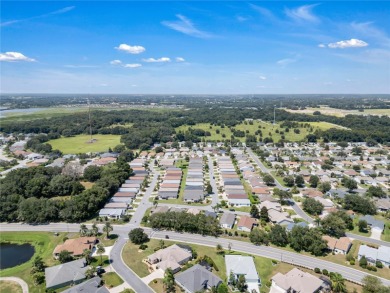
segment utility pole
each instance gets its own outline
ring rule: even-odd
[[[91,118],[90,103],[89,98],[87,98],[88,105],[88,109],[89,123],[90,140],[91,144],[92,142],[92,129]]]

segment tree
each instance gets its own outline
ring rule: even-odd
[[[86,225],[85,224],[81,224],[80,227],[80,235],[83,236],[84,236],[88,234],[88,229]]]
[[[240,292],[245,292],[247,288],[246,282],[245,275],[240,275],[238,278],[236,285],[236,287],[239,291]]]
[[[45,275],[41,272],[39,273],[37,273],[33,274],[33,281],[35,285],[38,285],[43,283],[45,279]]]
[[[347,292],[346,287],[344,281],[344,279],[341,274],[337,273],[332,273],[330,279],[331,279],[332,287],[333,292],[338,293],[342,293]]]
[[[59,260],[61,263],[65,263],[73,260],[73,256],[72,255],[69,251],[65,250],[64,250],[59,253]]]
[[[132,243],[137,244],[141,244],[147,242],[149,239],[147,235],[142,228],[135,228],[129,232],[129,239],[130,239]]]
[[[93,223],[92,228],[91,226],[91,231],[93,236],[98,236],[99,232],[99,229],[97,225],[95,224],[97,223]]]
[[[359,230],[359,232],[367,232],[367,230],[368,226],[367,221],[363,220],[359,220],[358,224]]]
[[[168,269],[166,269],[163,280],[164,288],[164,292],[171,293],[175,292],[175,279],[172,271],[169,267]]]
[[[376,214],[376,207],[372,200],[368,198],[362,196],[351,194],[346,194],[344,200],[344,205],[343,207],[348,210],[350,209],[356,212],[361,213],[367,215],[367,214],[372,215]]]
[[[89,265],[91,263],[92,259],[91,254],[91,250],[87,249],[84,249],[83,253],[83,257],[85,258],[87,264]]]
[[[344,181],[344,185],[349,191],[353,191],[352,190],[357,188],[357,182],[354,180],[349,178],[345,178]]]
[[[41,272],[43,272],[45,268],[45,265],[42,258],[43,257],[37,256],[33,259],[32,266],[33,266],[32,273]]]
[[[94,277],[96,272],[96,267],[93,267],[93,266],[89,268],[85,273],[86,278],[89,279]]]
[[[264,183],[268,186],[272,186],[275,185],[275,180],[271,175],[266,173],[267,174],[264,174],[262,178],[263,178]]]
[[[109,239],[109,234],[113,229],[113,228],[110,222],[105,222],[105,224],[103,228],[103,232],[107,233],[106,234],[106,238]]]
[[[225,283],[221,283],[217,288],[217,293],[227,293],[229,292],[228,289],[227,285]]]
[[[291,193],[285,190],[281,190],[277,188],[274,188],[273,193],[278,197],[279,197],[281,203],[283,203],[285,199],[291,198]]]
[[[301,250],[305,250],[305,236],[309,229],[307,227],[303,227],[295,225],[292,229],[290,235],[290,245],[295,251],[300,252]]]
[[[279,225],[274,225],[276,226],[273,226],[269,234],[269,238],[271,242],[272,243],[278,246],[286,246],[288,243],[288,237],[285,228]]]
[[[94,182],[101,178],[102,172],[103,171],[102,167],[97,166],[93,165],[89,165],[91,166],[86,167],[83,174],[84,179],[85,179],[91,182]]]
[[[319,182],[319,177],[315,175],[311,175],[309,181],[310,187],[315,188],[316,188]]]
[[[372,197],[385,198],[387,196],[385,191],[379,186],[370,186],[367,191],[366,194],[367,196]]]
[[[206,191],[208,194],[212,194],[213,193],[213,189],[210,183],[211,182],[208,182],[206,187]]]
[[[223,248],[221,244],[217,244],[216,247],[217,254],[223,254],[224,252]]]
[[[304,180],[303,176],[299,175],[295,177],[295,184],[299,187],[305,186],[304,185]]]
[[[359,266],[363,267],[361,268],[366,268],[368,264],[366,257],[364,255],[360,258],[359,262]]]
[[[96,252],[99,256],[100,254],[100,265],[104,264],[103,263],[102,259],[102,255],[105,253],[105,249],[103,245],[101,244],[99,244],[98,243]]]
[[[382,283],[378,278],[373,276],[367,275],[362,279],[363,287],[363,293],[386,293],[390,292],[390,290],[382,284]]]
[[[260,211],[260,220],[263,221],[267,222],[269,221],[269,217],[268,210],[265,206],[263,206]]]
[[[259,216],[259,210],[256,205],[252,205],[251,208],[250,213],[251,217],[255,218],[259,218],[260,214]]]
[[[263,244],[268,245],[269,241],[268,238],[268,234],[263,230],[259,230],[261,229],[254,228],[250,233],[249,237],[250,241],[256,245],[260,245]]]
[[[345,230],[346,232],[347,225],[343,219],[335,213],[334,212],[329,214],[321,221],[321,227],[324,233],[331,236],[338,238],[339,238],[345,235]]]
[[[294,186],[295,180],[293,176],[287,176],[283,178],[283,182],[287,185],[286,186],[290,187]]]
[[[305,200],[304,198],[302,205],[304,210],[311,215],[315,215],[313,216],[319,215],[321,214],[324,208],[323,204],[313,198],[306,198]]]
[[[328,192],[332,187],[331,186],[330,182],[324,182],[320,184],[319,183],[318,188],[319,190],[324,193]]]

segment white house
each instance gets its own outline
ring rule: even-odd
[[[225,259],[227,278],[229,279],[232,272],[237,280],[241,274],[245,276],[246,283],[248,287],[248,291],[251,292],[254,290],[259,293],[259,285],[261,285],[261,281],[256,270],[255,263],[254,265],[253,257],[248,256],[234,255],[225,255]]]

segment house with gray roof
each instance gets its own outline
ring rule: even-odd
[[[227,279],[231,278],[230,277],[231,272],[237,280],[240,275],[244,275],[249,292],[253,292],[253,290],[259,293],[259,285],[261,285],[261,281],[256,270],[255,263],[254,265],[253,257],[249,256],[235,255],[225,255],[225,259]]]
[[[202,266],[197,264],[183,272],[174,277],[177,284],[183,288],[186,293],[193,293],[213,288],[213,287],[217,287],[223,282],[220,278],[212,273]]]
[[[220,222],[221,227],[224,228],[232,229],[232,228],[234,225],[236,217],[235,214],[224,212],[221,217],[219,222]]]
[[[384,229],[384,222],[380,220],[376,220],[373,216],[369,215],[364,215],[366,216],[360,217],[360,220],[365,220],[367,223],[371,228],[371,229],[375,229],[379,231],[382,233]]]
[[[389,267],[390,267],[390,247],[385,246],[381,246],[380,245],[378,249],[365,245],[361,245],[359,248],[358,255],[358,260],[360,260],[364,255],[366,258],[368,263],[372,264],[370,265],[375,265],[376,261],[380,261],[384,266]]]
[[[199,202],[204,200],[204,195],[203,186],[198,186],[198,189],[193,189],[195,188],[189,189],[188,190],[186,185],[183,196],[183,198],[185,202]]]
[[[106,287],[102,286],[101,285],[102,281],[100,277],[97,276],[71,288],[61,292],[64,293],[109,293],[109,291]]]
[[[63,287],[74,284],[80,283],[86,278],[85,273],[89,268],[86,264],[85,259],[80,259],[55,266],[46,268],[45,271],[46,289],[55,289]]]

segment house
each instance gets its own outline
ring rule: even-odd
[[[109,291],[106,287],[102,286],[101,287],[102,282],[101,278],[97,276],[97,277],[92,278],[78,285],[74,286],[69,289],[61,292],[63,293],[109,293]]]
[[[338,239],[325,235],[321,237],[323,238],[322,239],[326,241],[328,246],[328,249],[333,252],[337,254],[342,254],[346,255],[351,247],[353,245],[352,244],[351,240],[347,237],[341,237]]]
[[[54,250],[53,255],[57,259],[60,253],[60,252],[65,250],[70,252],[74,257],[77,257],[82,256],[85,249],[90,250],[92,250],[93,246],[95,245],[97,241],[97,237],[78,237],[80,238],[72,239],[68,239],[62,244],[57,245]]]
[[[390,247],[385,246],[381,246],[380,245],[378,249],[365,245],[361,245],[359,248],[358,255],[359,262],[363,255],[364,256],[366,257],[368,263],[372,264],[370,265],[375,265],[377,261],[380,261],[384,266],[389,267],[390,267]]]
[[[107,217],[115,219],[118,219],[122,217],[125,213],[125,209],[109,208],[104,208],[99,211],[99,217]]]
[[[63,287],[74,284],[80,283],[86,278],[85,273],[89,268],[86,264],[85,259],[79,259],[74,261],[73,261],[62,264],[56,266],[45,268],[46,289],[55,289]]]
[[[295,268],[285,274],[278,273],[271,278],[272,284],[270,292],[273,293],[288,293],[292,292],[301,293],[315,293],[319,292],[323,289],[327,288],[328,286],[323,280],[308,273],[302,271],[296,268]]]
[[[255,224],[256,224],[256,220],[247,216],[241,216],[238,222],[237,226],[237,230],[241,231],[250,232]]]
[[[254,265],[253,257],[249,256],[233,255],[225,255],[225,259],[227,278],[229,280],[231,272],[237,280],[240,275],[244,275],[248,288],[247,288],[250,293],[254,290],[259,293],[259,286],[261,283],[261,281],[256,270],[255,263]]]
[[[381,198],[376,201],[375,202],[376,207],[378,212],[386,212],[390,210],[390,199],[388,198]]]
[[[219,221],[222,228],[232,229],[234,225],[236,217],[235,214],[224,212],[226,213],[223,213]]]
[[[294,222],[290,217],[288,213],[286,212],[280,212],[276,210],[272,209],[271,208],[268,212],[268,215],[271,222],[275,224],[284,225],[289,225],[289,224]]]
[[[370,215],[366,215],[362,217],[360,217],[360,220],[365,220],[367,223],[371,228],[372,231],[374,229],[381,233],[383,232],[384,228],[384,222],[380,220],[376,220],[375,218]]]
[[[183,288],[185,292],[189,293],[193,293],[198,292],[216,287],[223,282],[220,278],[212,273],[202,266],[197,264],[183,272],[174,277],[177,284]]]
[[[306,222],[302,222],[294,223],[296,222],[293,222],[289,223],[286,227],[286,231],[291,232],[292,230],[295,226],[299,226],[305,228],[303,227],[308,227],[308,224]]]
[[[192,257],[192,252],[179,246],[175,244],[163,249],[161,249],[149,256],[147,260],[149,264],[157,264],[156,268],[164,271],[168,268],[172,269],[173,273],[175,273],[180,270],[180,266],[188,262]]]

